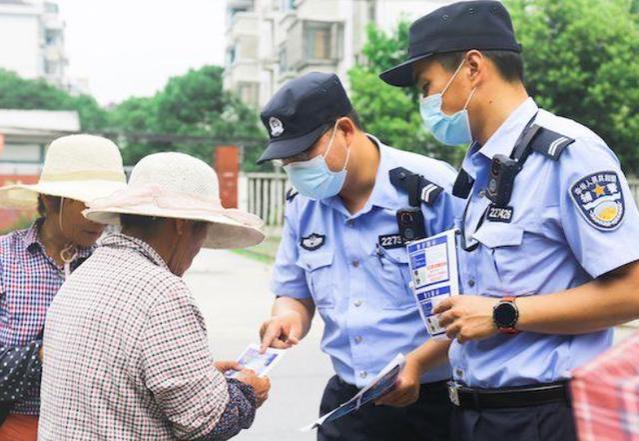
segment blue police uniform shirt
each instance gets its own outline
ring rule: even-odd
[[[459,250],[462,293],[492,297],[515,296],[531,296],[558,292],[582,285],[606,273],[639,259],[639,215],[626,179],[621,170],[618,159],[601,138],[582,125],[539,109],[532,99],[527,99],[483,146],[472,145],[463,163],[464,170],[476,181],[466,202],[467,210],[456,221],[464,236],[466,249],[478,244],[474,251]],[[582,365],[611,346],[612,329],[580,335],[553,335],[524,332],[514,336],[501,334],[484,340],[463,343],[453,342],[449,353],[454,379],[471,387],[494,388],[552,382],[568,378],[571,370]],[[514,209],[511,223],[480,221],[490,202],[485,194],[493,156],[500,153],[509,156],[519,136],[533,116],[535,124],[575,140],[556,161],[538,152],[532,153],[517,176],[509,206]]]
[[[325,324],[321,347],[330,357],[337,375],[346,382],[362,388],[399,352],[407,354],[427,341],[428,336],[409,285],[410,279],[407,254],[403,245],[387,248],[380,247],[381,237],[399,233],[396,217],[397,210],[408,206],[408,195],[392,185],[389,178],[389,170],[400,166],[419,174],[444,189],[432,206],[422,205],[428,235],[432,235],[452,228],[454,224],[453,205],[455,201],[450,192],[456,173],[451,166],[443,162],[383,145],[377,139],[370,137],[380,150],[380,162],[373,191],[364,208],[352,216],[348,211],[339,196],[317,201],[298,195],[287,205],[283,235],[274,268],[272,290],[275,295],[301,299],[312,299]],[[424,375],[422,382],[433,382],[450,378],[450,367],[445,365]]]

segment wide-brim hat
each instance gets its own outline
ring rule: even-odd
[[[263,222],[259,217],[238,209],[224,208],[220,203],[218,178],[214,170],[203,161],[182,153],[164,152],[146,156],[134,167],[127,187],[107,197],[91,201],[84,215],[92,221],[104,224],[119,225],[121,214],[126,214],[150,217],[180,219],[207,222],[209,226],[207,236],[203,245],[205,248],[226,249],[251,247],[260,243],[266,238],[262,230]]]
[[[5,208],[26,209],[36,209],[39,194],[54,196],[77,200],[86,204],[91,200],[109,195],[125,187],[126,183],[126,177],[123,168],[122,160],[118,147],[111,141],[105,138],[91,135],[80,134],[65,136],[54,140],[49,146],[38,183],[29,185],[25,184],[18,184],[8,185],[0,188],[0,206]]]

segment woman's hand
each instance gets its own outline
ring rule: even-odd
[[[214,365],[218,370],[224,374],[225,374],[229,371],[241,371],[242,367],[240,363],[236,361],[218,361],[214,363]]]
[[[254,371],[246,369],[242,369],[240,375],[236,378],[240,381],[250,386],[254,389],[257,399],[257,407],[260,407],[268,398],[268,394],[270,390],[271,386],[270,379],[267,377],[258,377]]]

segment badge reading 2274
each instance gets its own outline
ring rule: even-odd
[[[571,197],[588,223],[597,228],[606,231],[614,230],[618,227],[623,219],[625,208],[625,203],[618,175],[613,171],[602,171],[585,177],[573,184],[570,190]]]

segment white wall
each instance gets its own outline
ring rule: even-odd
[[[36,78],[44,74],[43,70],[41,53],[40,48],[40,30],[38,16],[30,14],[14,14],[4,13],[0,9],[0,55],[0,67],[13,71],[26,78]]]

